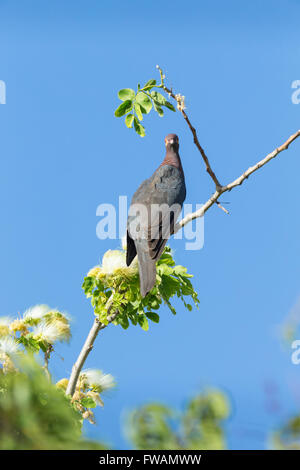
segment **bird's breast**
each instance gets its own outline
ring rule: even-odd
[[[181,204],[184,202],[186,194],[185,180],[182,170],[171,165],[164,165],[158,169],[154,177],[152,182],[157,192],[157,199],[160,199],[160,195],[164,195],[163,199],[170,204],[176,203]]]

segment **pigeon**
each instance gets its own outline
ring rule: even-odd
[[[173,234],[175,224],[179,215],[186,196],[186,190],[184,174],[179,153],[179,137],[175,134],[168,134],[165,138],[166,154],[164,160],[151,177],[143,181],[133,196],[129,210],[127,224],[127,238],[126,263],[129,267],[137,254],[140,280],[140,293],[143,298],[149,293],[156,283],[156,263],[159,259],[163,251],[168,238]]]

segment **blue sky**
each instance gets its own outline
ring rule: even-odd
[[[107,249],[119,247],[119,240],[100,241],[96,236],[96,208],[101,203],[117,203],[119,194],[131,196],[141,181],[152,174],[164,156],[163,137],[170,132],[179,134],[181,155],[187,183],[187,203],[203,203],[211,194],[213,187],[183,119],[178,113],[168,113],[163,119],[150,114],[145,121],[147,136],[142,140],[112,114],[118,104],[117,91],[156,77],[155,65],[160,64],[166,72],[168,84],[186,97],[188,114],[221,182],[229,182],[280,144],[299,128],[300,105],[291,104],[291,83],[299,78],[299,24],[300,4],[299,0],[242,2],[236,1],[136,2],[78,0],[59,2],[0,0],[0,79],[6,82],[8,103],[0,106],[1,139],[0,199],[2,222],[0,253],[1,315],[16,314],[39,302],[68,311],[73,316],[73,338],[71,344],[58,346],[51,370],[57,379],[68,375],[93,320],[93,312],[81,289],[83,277],[100,260]],[[230,448],[266,448],[269,432],[300,408],[299,385],[300,366],[292,365],[289,350],[281,346],[279,328],[300,295],[299,230],[299,200],[300,142],[295,142],[289,149],[222,200],[229,202],[230,217],[214,206],[205,216],[205,245],[199,252],[186,251],[181,240],[171,241],[178,264],[183,264],[195,275],[194,282],[201,301],[200,309],[187,312],[178,303],[178,315],[174,317],[162,307],[160,325],[153,324],[148,333],[133,327],[126,331],[113,325],[102,332],[86,365],[100,368],[116,377],[119,386],[105,398],[105,407],[97,413],[98,426],[87,425],[86,431],[91,436],[105,440],[120,448],[128,447],[122,428],[126,410],[154,399],[181,408],[189,397],[208,385],[222,388],[232,399],[232,413],[227,425]]]

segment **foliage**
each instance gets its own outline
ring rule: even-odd
[[[272,442],[274,447],[279,450],[300,450],[300,415],[298,415],[293,417],[279,430],[273,434],[272,438]]]
[[[68,341],[71,335],[70,328],[70,320],[67,314],[51,308],[46,305],[37,305],[28,309],[17,319],[13,319],[9,317],[0,317],[0,367],[0,372],[4,375],[18,372],[18,363],[28,357],[32,357],[40,358],[40,352],[44,357],[45,363],[43,367],[39,366],[41,372],[50,380],[50,374],[48,370],[48,364],[56,343],[60,341]],[[104,374],[98,370],[89,370],[81,373],[77,386],[75,394],[72,399],[72,404],[81,414],[82,418],[94,423],[94,416],[92,410],[96,405],[103,406],[103,402],[100,394],[114,385],[113,377],[109,374]],[[68,382],[68,378],[63,378],[57,383],[57,387],[65,392]]]
[[[40,351],[50,354],[54,343],[61,341],[68,341],[71,335],[70,330],[70,321],[67,315],[55,309],[52,309],[46,305],[37,305],[30,308],[24,312],[23,316],[13,320],[9,317],[0,317],[0,362],[5,363],[5,343],[10,344],[12,349],[15,342],[15,352],[22,350],[25,351],[37,353]]]
[[[116,385],[113,378],[110,374],[104,374],[99,370],[89,369],[81,372],[76,386],[75,392],[71,399],[72,405],[73,403],[75,407],[82,415],[83,419],[87,419],[90,423],[95,424],[93,409],[98,405],[102,407],[104,405],[100,394]],[[56,386],[65,392],[68,384],[68,379],[64,378],[57,383]]]
[[[143,115],[150,113],[151,109],[154,109],[161,118],[164,114],[163,107],[175,112],[176,110],[172,104],[167,100],[165,96],[153,88],[162,89],[164,92],[164,83],[163,81],[165,77],[161,74],[161,83],[158,85],[155,79],[148,80],[144,86],[137,85],[137,92],[130,88],[121,89],[118,93],[118,97],[122,102],[115,111],[115,117],[121,117],[125,116],[125,123],[128,128],[134,127],[135,131],[143,138],[145,135],[145,129],[141,122],[143,119]]]
[[[43,352],[48,361],[52,351],[54,343],[61,341],[68,341],[71,335],[70,330],[70,321],[68,316],[56,309],[52,309],[46,305],[37,305],[25,311],[23,315],[16,319],[8,317],[0,317],[0,363],[5,371],[14,369],[14,358],[22,353],[36,353]]]
[[[225,395],[220,391],[211,389],[204,393],[199,394],[188,402],[183,413],[178,414],[173,410],[160,404],[156,403],[143,406],[131,412],[127,422],[127,433],[135,448],[146,450],[177,450],[181,449],[188,450],[192,450],[225,449],[225,438],[222,423],[229,415],[229,404]]]
[[[70,402],[63,392],[50,383],[40,366],[29,356],[24,356],[19,364],[19,370],[5,373],[0,368],[0,449],[88,449],[103,449],[102,444],[86,441],[81,438],[82,416]]]
[[[114,322],[127,329],[130,323],[141,326],[146,331],[149,327],[148,320],[158,323],[160,318],[157,311],[163,302],[168,306],[172,313],[176,315],[176,310],[169,300],[175,296],[181,299],[187,309],[192,311],[192,305],[186,302],[186,298],[190,298],[197,307],[199,300],[190,280],[192,275],[187,273],[187,269],[179,265],[175,265],[170,248],[166,247],[160,259],[157,263],[157,278],[156,285],[144,299],[140,296],[138,267],[137,262],[129,267],[126,266],[125,257],[125,251],[117,250],[109,250],[103,257],[102,266],[96,266],[89,272],[83,283],[83,288],[86,295],[91,301],[95,314],[103,324],[109,324],[108,316],[110,312],[118,310],[119,313]]]

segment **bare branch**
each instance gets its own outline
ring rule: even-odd
[[[174,234],[181,228],[189,222],[199,217],[202,217],[207,210],[215,203],[218,205],[218,199],[220,195],[226,192],[230,191],[234,188],[240,185],[253,173],[261,168],[283,151],[288,149],[289,145],[294,141],[300,136],[300,129],[292,135],[279,147],[274,150],[261,160],[255,165],[249,168],[240,176],[232,182],[216,190],[215,192],[203,206],[199,210],[189,214],[180,221],[176,225],[174,229]]]
[[[223,207],[219,201],[216,201],[217,206],[227,214],[229,214],[229,211],[225,208]]]
[[[181,112],[191,131],[193,135],[194,142],[198,149],[206,166],[206,170],[211,177],[215,184],[217,190],[221,188],[222,186],[219,181],[211,167],[207,156],[198,139],[196,130],[191,123],[185,111],[184,98],[181,94],[175,94],[172,90],[165,86],[164,81],[165,77],[161,68],[158,65],[157,67],[160,73],[161,79],[161,85],[165,92],[177,102],[177,109]]]
[[[98,318],[95,318],[94,322],[90,331],[76,361],[73,366],[66,391],[66,395],[71,395],[72,397],[75,392],[78,379],[83,366],[89,354],[93,348],[94,342],[100,330],[104,329],[107,326],[114,321],[119,313],[118,310],[107,316],[108,323],[106,324],[100,322]],[[108,313],[111,310],[113,297],[111,296],[107,302],[110,304],[108,308]]]
[[[284,150],[287,150],[290,144],[300,136],[300,130],[289,137],[286,142],[285,142],[279,147],[274,150],[261,160],[255,165],[251,167],[246,171],[238,178],[232,182],[227,185],[222,192],[231,191],[235,187],[242,184],[250,175],[262,167]]]
[[[196,130],[190,121],[185,111],[184,96],[175,93],[164,84],[165,76],[161,68],[157,66],[161,79],[161,86],[165,92],[177,102],[177,108],[181,113],[193,135],[194,142],[200,153],[206,166],[206,170],[209,174],[214,182],[216,187],[216,191],[214,194],[200,210],[192,214],[188,214],[177,226],[181,223],[181,227],[189,221],[202,216],[215,202],[225,213],[229,213],[217,200],[219,196],[225,192],[230,191],[235,187],[242,184],[249,176],[274,158],[281,152],[287,149],[292,142],[300,136],[300,130],[291,136],[286,142],[269,154],[255,165],[251,167],[235,180],[227,185],[223,187],[216,176],[202,147],[199,142]],[[216,198],[217,193],[220,195]],[[176,233],[179,228],[177,227]],[[196,216],[195,214],[201,214]],[[204,211],[202,215],[202,210]]]

